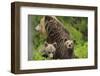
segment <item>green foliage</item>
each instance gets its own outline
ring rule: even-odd
[[[88,22],[88,18],[86,17],[75,17],[65,16],[67,17],[61,16],[57,16],[57,19],[61,21],[64,25],[65,29],[69,31],[71,38],[76,41],[75,45],[74,49],[75,47],[74,54],[75,52],[75,56],[77,56],[79,58],[87,58],[88,56],[88,34],[87,36],[88,28],[87,26]],[[39,32],[35,31],[35,30],[34,28],[39,24],[40,20],[42,17],[43,16],[32,16],[32,37],[33,51],[33,60],[43,60],[47,59],[43,57],[42,56],[41,52],[38,51],[41,51],[43,49],[44,41],[46,40],[46,36],[41,35]]]
[[[88,57],[87,53],[88,55],[88,50],[87,52],[88,48],[87,42],[83,42],[83,44],[78,43],[75,48],[74,52],[76,57],[83,58],[87,58]]]
[[[42,47],[42,43],[43,44],[45,40],[45,36],[41,35],[40,33],[35,30],[35,27],[39,24],[40,20],[42,17],[40,16],[32,16],[32,29],[31,27],[32,33],[32,43],[34,47],[33,50],[38,50],[39,51],[38,47],[39,48],[41,45]]]
[[[47,59],[43,57],[41,52],[38,51],[32,54],[35,56],[33,56],[33,60],[43,60]]]
[[[42,16],[32,16],[32,20],[31,18],[32,22],[32,29],[31,27],[32,33],[32,43],[33,49],[32,47],[33,51],[33,60],[44,60],[46,58],[43,58],[41,53],[38,51],[41,51],[43,47],[45,39],[46,39],[46,36],[41,35],[40,33],[35,30],[35,28],[40,22],[40,18],[41,20]]]

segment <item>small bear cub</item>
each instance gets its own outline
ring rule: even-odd
[[[74,56],[74,41],[72,40],[67,40],[67,42],[66,40],[64,44],[67,49],[68,53],[68,58],[73,58]]]
[[[46,42],[45,41],[44,48],[41,52],[43,57],[50,59],[53,59],[56,49],[57,44],[55,43],[57,42],[55,42],[51,44],[50,44]]]
[[[74,41],[72,40],[69,40],[65,41],[64,45],[69,49],[73,49],[74,47]]]

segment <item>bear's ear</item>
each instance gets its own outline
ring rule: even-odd
[[[46,43],[45,41],[45,47],[49,46],[48,45],[47,41]]]
[[[54,47],[57,47],[57,43],[55,41],[53,44]]]
[[[45,16],[45,21],[49,21],[53,18],[51,16]]]

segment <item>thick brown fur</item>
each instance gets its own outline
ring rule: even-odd
[[[67,40],[71,40],[69,32],[65,29],[63,24],[54,16],[44,16],[41,20],[40,24],[38,24],[44,28],[42,28],[44,31],[41,31],[44,33],[45,31],[46,36],[47,34],[47,42],[52,44],[52,43],[56,42],[57,44],[56,51],[54,57],[54,59],[65,59],[72,58],[73,50],[74,50],[74,46],[71,48],[70,49],[68,48],[64,45]],[[43,29],[45,28],[45,30]],[[72,45],[74,45],[73,43]]]

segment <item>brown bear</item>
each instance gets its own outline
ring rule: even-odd
[[[43,50],[41,50],[42,56],[48,59],[53,59],[54,57],[54,56],[56,49],[56,45],[57,45],[55,41],[53,44],[48,44],[50,43],[45,42]]]
[[[56,51],[54,57],[54,59],[65,59],[72,58],[73,50],[74,50],[74,46],[73,39],[72,41],[69,33],[66,29],[65,29],[63,24],[54,16],[44,16],[40,21],[39,25],[38,25],[35,29],[44,35],[48,36],[47,37],[47,42],[51,44],[55,42],[57,43]]]

